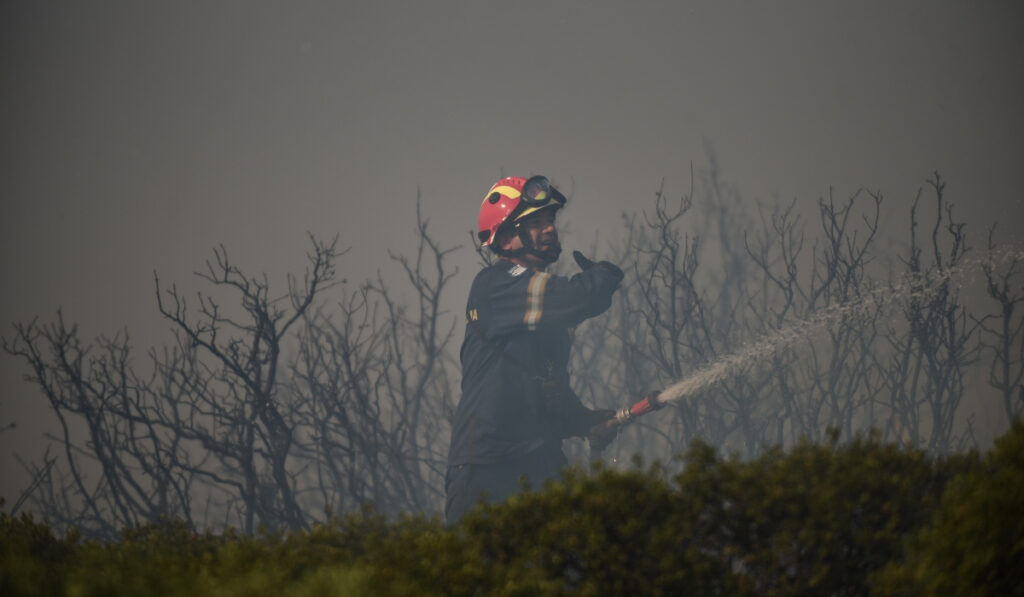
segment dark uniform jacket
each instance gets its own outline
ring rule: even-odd
[[[467,327],[461,351],[462,372],[462,396],[456,410],[449,454],[449,465],[496,463],[519,457],[546,444],[560,445],[561,438],[586,435],[591,425],[599,423],[571,389],[567,370],[570,348],[570,328],[607,310],[624,274],[614,265],[602,262],[570,278],[530,270],[502,258],[475,276],[467,306]]]

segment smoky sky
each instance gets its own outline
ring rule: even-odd
[[[568,249],[616,237],[622,211],[645,207],[662,184],[671,196],[689,191],[691,168],[704,168],[713,153],[725,179],[746,197],[794,199],[810,206],[831,188],[843,196],[863,187],[884,192],[888,219],[903,222],[915,193],[936,170],[948,181],[947,196],[968,219],[979,245],[989,224],[997,222],[1005,240],[1020,242],[1024,209],[1018,174],[1024,153],[1024,42],[1018,32],[1024,10],[1015,2],[453,2],[5,2],[0,9],[0,187],[3,199],[1,324],[53,317],[58,308],[88,337],[128,330],[140,351],[167,338],[153,297],[153,272],[191,292],[202,286],[192,275],[221,243],[243,269],[278,275],[301,268],[309,232],[352,248],[339,264],[342,276],[358,280],[388,268],[387,253],[413,250],[417,198],[435,236],[463,248],[452,255],[461,272],[450,293],[457,314],[476,262],[469,236],[483,192],[502,175],[545,173],[570,192]],[[12,455],[33,459],[49,412],[19,362],[5,354],[0,356],[0,427],[13,420],[19,427],[0,434],[5,497],[12,497],[21,478]]]

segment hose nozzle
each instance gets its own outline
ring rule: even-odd
[[[624,408],[617,411],[614,419],[617,424],[624,425],[632,421],[634,418],[662,408],[666,404],[659,400],[660,391],[654,391],[649,394],[628,408]]]

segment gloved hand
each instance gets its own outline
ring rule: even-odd
[[[573,250],[573,257],[576,262],[581,269],[581,270],[586,271],[596,265],[596,263],[586,257],[578,250]]]
[[[591,459],[596,457],[614,440],[622,426],[614,421],[615,414],[615,410],[592,410],[595,422],[591,426],[587,436],[590,447]]]
[[[620,281],[624,275],[621,269],[608,261],[595,262],[584,256],[580,251],[574,250],[573,253],[573,258],[581,269],[581,270],[586,271],[596,266],[604,268],[617,275]]]

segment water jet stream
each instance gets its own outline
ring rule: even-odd
[[[628,408],[620,410],[611,424],[623,424],[636,417],[706,389],[731,376],[744,367],[772,355],[778,350],[787,348],[821,330],[830,323],[835,323],[847,318],[861,317],[889,307],[896,301],[906,299],[925,300],[955,279],[963,279],[987,266],[993,269],[1024,261],[1024,251],[1010,246],[991,250],[984,258],[965,258],[955,266],[921,274],[903,276],[896,284],[873,289],[861,298],[818,311],[806,319],[794,321],[773,333],[743,347],[740,351],[722,357],[698,370],[691,375],[663,389],[656,398],[647,397]]]

